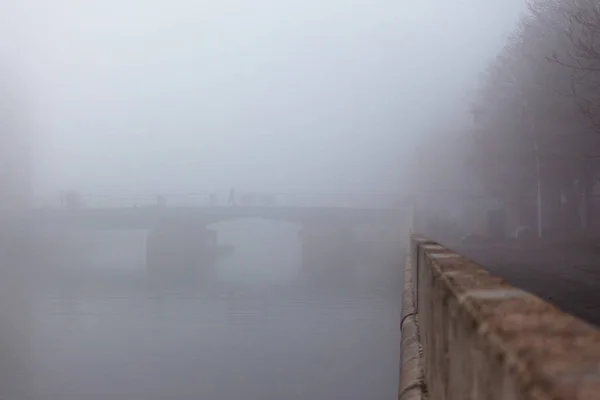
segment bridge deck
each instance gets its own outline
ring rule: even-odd
[[[493,273],[504,278],[513,285],[529,291],[554,304],[561,309],[579,317],[600,327],[600,268],[598,264],[600,253],[596,253],[591,250],[572,249],[551,247],[541,248],[519,248],[504,246],[452,246],[453,249],[477,262]]]
[[[67,210],[46,210],[40,209],[0,214],[0,218],[4,221],[26,221],[30,223],[54,223],[77,224],[84,226],[121,229],[138,228],[146,228],[154,226],[157,222],[167,220],[208,224],[228,220],[248,218],[260,218],[304,223],[314,221],[320,222],[325,221],[353,223],[372,222],[392,222],[404,220],[407,212],[392,208],[366,208],[332,207],[246,206],[222,206],[218,207],[143,207]]]

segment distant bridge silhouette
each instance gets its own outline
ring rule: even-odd
[[[78,194],[71,192],[61,194],[61,202],[58,198],[44,199],[36,199],[34,203],[36,208],[57,208],[69,194],[75,194],[79,205],[86,208],[126,208],[135,206],[140,207],[157,205],[159,198],[166,205],[170,207],[198,207],[221,206],[234,204],[245,207],[255,206],[322,207],[384,208],[392,207],[394,202],[406,202],[395,195],[380,193],[260,193],[234,192],[234,198],[230,199],[230,193],[224,194],[205,192],[169,193],[160,193],[149,196],[109,196],[93,194]]]
[[[388,208],[353,208],[331,207],[281,207],[253,206],[249,207],[241,206],[217,206],[215,207],[142,207],[66,210],[39,209],[26,211],[6,213],[1,216],[0,220],[40,225],[54,224],[64,226],[78,227],[94,229],[111,229],[118,230],[149,229],[164,223],[207,225],[223,221],[240,219],[257,218],[292,222],[302,224],[318,223],[323,224],[352,224],[391,223],[403,221],[407,215],[403,210]]]
[[[0,212],[0,221],[40,225],[52,224],[93,229],[113,229],[118,230],[141,229],[150,229],[163,223],[176,223],[182,225],[208,225],[223,221],[252,218],[286,221],[301,224],[317,223],[322,224],[337,224],[393,223],[403,221],[409,208],[405,201],[394,204],[390,195],[372,194],[277,194],[245,193],[237,194],[233,205],[215,205],[215,198],[206,193],[189,193],[180,195],[159,196],[141,201],[128,201],[129,205],[109,206],[115,204],[124,204],[123,199],[116,199],[105,196],[82,196],[76,207],[50,207],[8,212]],[[91,206],[99,203],[98,198],[108,207]]]

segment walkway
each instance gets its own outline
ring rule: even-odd
[[[516,286],[529,291],[554,304],[562,310],[575,315],[600,327],[600,262],[600,254],[589,251],[585,252],[580,249],[552,248],[520,249],[513,247],[488,247],[451,246],[452,249],[468,257],[482,265],[489,271],[504,278],[510,283]]]

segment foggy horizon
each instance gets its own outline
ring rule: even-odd
[[[408,180],[407,161],[424,131],[464,114],[467,96],[477,83],[477,76],[500,48],[524,9],[521,0],[485,6],[474,1],[402,3],[356,1],[352,2],[256,2],[251,6],[234,1],[216,3],[108,1],[96,5],[63,1],[46,7],[40,0],[12,1],[4,17],[3,59],[14,90],[21,91],[21,112],[33,133],[34,186],[36,197],[54,199],[59,191],[72,189],[88,194],[137,196],[200,191],[223,191],[231,187],[250,192],[374,192],[401,193]]]
[[[359,0],[251,1],[129,0],[100,2],[7,0],[0,17],[0,329],[0,398],[10,400],[137,400],[191,399],[388,400],[423,392],[452,394],[460,379],[470,380],[463,393],[492,393],[476,386],[512,358],[474,351],[488,337],[473,335],[473,314],[456,308],[483,300],[476,322],[505,332],[531,331],[530,316],[550,332],[584,335],[575,355],[600,335],[591,331],[600,325],[597,258],[600,253],[600,11],[598,0],[417,1]],[[522,353],[524,341],[500,347],[564,365],[571,378],[564,392],[583,390],[589,382],[579,365],[535,346]],[[439,371],[402,375],[400,370],[418,365],[416,354],[423,353],[426,366],[445,359]],[[507,392],[547,385],[545,366],[533,366],[531,386],[512,385]],[[447,375],[457,353],[462,373],[429,388],[426,379]],[[585,329],[564,323],[576,317],[591,325]],[[457,352],[447,350],[454,337],[461,337]],[[503,312],[487,316],[491,306]]]

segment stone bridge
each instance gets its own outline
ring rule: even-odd
[[[349,225],[380,224],[384,223],[396,224],[406,220],[407,216],[406,210],[391,208],[349,208],[331,207],[237,206],[220,206],[216,207],[139,207],[68,210],[31,210],[20,212],[10,212],[0,216],[0,220],[6,223],[22,223],[38,225],[53,224],[92,229],[129,230],[151,229],[158,225],[169,221],[185,224],[208,225],[219,222],[239,219],[258,218],[291,222],[301,224],[340,224]]]
[[[231,206],[205,207],[134,207],[120,208],[33,210],[0,214],[3,226],[14,225],[34,230],[40,228],[50,232],[64,230],[148,230],[146,243],[147,261],[152,260],[153,265],[173,264],[178,259],[184,263],[220,249],[216,231],[209,226],[219,222],[253,218],[291,222],[298,226],[298,237],[302,246],[303,263],[308,267],[319,270],[343,264],[341,275],[347,275],[358,258],[391,247],[384,239],[395,237],[398,241],[403,230],[396,228],[408,226],[409,209],[391,208],[311,207],[277,206]]]

